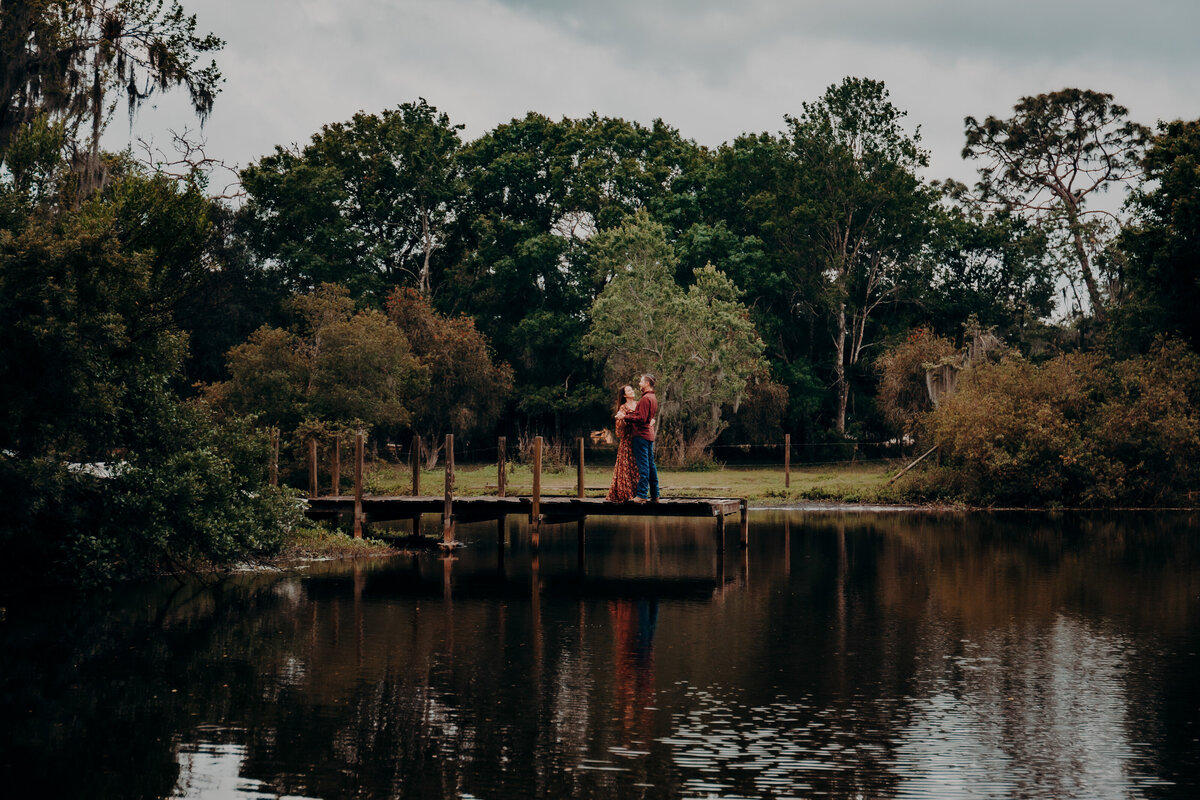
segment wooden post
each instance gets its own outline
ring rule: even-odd
[[[280,434],[278,428],[271,428],[271,449],[269,467],[269,484],[274,487],[278,486],[278,472],[280,441]]]
[[[443,544],[449,545],[453,540],[453,512],[454,470],[453,434],[447,434],[445,442],[445,485],[443,519]]]
[[[584,460],[584,437],[578,438],[578,457],[577,480],[577,496],[584,499],[585,493]]]
[[[785,488],[790,488],[790,461],[791,439],[790,434],[785,434],[785,452],[784,456],[785,476]]]
[[[334,496],[340,496],[340,435],[335,435],[332,465],[332,492]]]
[[[412,496],[420,496],[420,480],[422,445],[420,437],[414,435],[410,457],[412,470]]]
[[[500,436],[498,442],[498,497],[506,497],[506,437]]]
[[[310,490],[309,494],[311,498],[316,498],[318,494],[317,450],[317,443],[315,439],[310,438],[309,443],[309,464]]]
[[[363,483],[364,451],[364,433],[360,430],[356,432],[355,445],[354,499],[354,538],[362,539],[363,512],[362,507]]]
[[[718,553],[723,553],[724,549],[724,524],[725,526],[724,514],[722,511],[718,511],[715,518],[715,530],[716,542]]]
[[[531,501],[531,523],[532,545],[536,548],[538,544],[541,517],[540,512],[542,453],[543,440],[542,436],[536,436],[534,442],[533,483]]]
[[[739,534],[740,544],[742,548],[748,548],[748,504],[747,499],[743,498],[739,500],[740,520],[740,529]]]

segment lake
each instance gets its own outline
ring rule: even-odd
[[[749,549],[739,549],[735,524],[720,551],[710,521],[611,518],[589,521],[582,551],[573,525],[544,526],[535,554],[525,525],[511,520],[501,549],[495,522],[458,526],[458,551],[234,575],[208,584],[168,580],[91,597],[39,597],[10,601],[0,624],[0,774],[8,796],[112,798],[1028,798],[1155,798],[1200,796],[1200,517],[1189,515],[766,511],[752,512]]]

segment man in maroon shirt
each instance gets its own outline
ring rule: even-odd
[[[654,455],[655,432],[654,427],[658,404],[654,390],[655,378],[650,374],[643,374],[640,379],[639,388],[642,394],[634,411],[629,413],[621,412],[617,414],[632,424],[633,437],[632,441],[634,458],[639,472],[639,477],[635,492],[636,496],[632,502],[656,501],[659,497],[659,487]]]

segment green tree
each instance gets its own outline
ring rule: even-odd
[[[249,239],[260,256],[276,265],[289,286],[302,292],[327,281],[347,286],[354,295],[381,307],[389,290],[396,285],[413,286],[428,296],[436,287],[435,254],[446,247],[447,225],[455,216],[461,188],[456,156],[460,148],[459,125],[452,125],[448,116],[421,99],[378,114],[357,113],[349,122],[326,125],[301,152],[281,148],[243,170],[241,178],[248,195],[246,218]]]
[[[1114,312],[1112,326],[1115,337],[1126,349],[1143,352],[1160,332],[1180,335],[1195,350],[1200,350],[1200,246],[1200,129],[1200,121],[1177,121],[1161,126],[1144,158],[1145,182],[1131,197],[1132,222],[1121,234],[1118,244],[1127,257],[1123,277],[1129,296]]]
[[[185,85],[196,113],[203,119],[210,112],[222,78],[214,61],[202,67],[200,59],[224,46],[216,35],[198,35],[196,17],[187,15],[177,0],[114,0],[5,0],[0,15],[0,161],[17,129],[47,112],[66,123],[68,145],[76,143],[81,127],[89,131],[84,160],[84,190],[99,186],[101,175],[100,134],[115,108],[112,93],[124,95],[130,115],[156,91]]]
[[[190,270],[207,234],[196,191],[128,172],[74,210],[48,201],[28,215],[8,214],[20,222],[0,229],[0,378],[6,386],[0,416],[0,487],[12,501],[0,529],[9,564],[42,565],[33,574],[90,583],[198,561],[222,561],[272,550],[294,516],[283,496],[265,486],[265,446],[239,419],[220,425],[201,404],[183,402],[177,393],[187,338],[170,322],[179,283],[170,277]]]
[[[1087,90],[1067,89],[1020,99],[1008,120],[989,116],[982,122],[967,116],[964,158],[984,160],[976,190],[980,201],[997,205],[1016,215],[1027,215],[1058,241],[1065,263],[1074,265],[1063,272],[1074,287],[1082,279],[1092,314],[1103,322],[1108,298],[1094,258],[1112,234],[1111,213],[1088,207],[1093,197],[1140,174],[1140,158],[1149,130],[1127,119],[1128,109],[1113,102],[1112,95]]]
[[[473,320],[465,316],[447,318],[437,313],[423,297],[412,289],[398,289],[389,297],[388,314],[410,343],[416,356],[429,373],[429,388],[413,398],[413,429],[425,442],[429,466],[434,466],[444,445],[443,434],[451,433],[463,440],[485,432],[500,418],[512,388],[512,370],[507,364],[494,362],[488,341],[476,328]]]
[[[661,438],[667,457],[679,463],[704,458],[704,452],[728,424],[724,416],[727,410],[737,411],[751,380],[763,372],[763,345],[740,298],[740,291],[727,277],[710,266],[696,270],[693,284],[685,290],[673,281],[675,259],[662,227],[642,213],[621,228],[597,235],[592,243],[594,267],[613,276],[591,307],[592,326],[584,342],[591,356],[604,364],[609,382],[615,385],[631,381],[641,371],[656,374]]]
[[[1045,257],[1046,239],[1041,230],[1024,219],[1001,210],[990,214],[973,205],[948,205],[937,213],[930,243],[930,257],[933,263],[928,286],[919,291],[918,300],[928,322],[944,335],[956,335],[972,316],[986,328],[995,328],[1005,341],[1027,343],[1052,311],[1055,292],[1054,277]]]
[[[520,410],[537,426],[552,423],[554,435],[562,435],[563,427],[597,412],[607,398],[593,363],[585,358],[581,341],[587,329],[586,311],[604,283],[590,264],[589,240],[599,232],[618,226],[639,207],[669,217],[683,213],[696,194],[696,185],[684,180],[704,151],[658,120],[649,128],[623,120],[596,116],[555,121],[533,113],[499,126],[464,149],[462,161],[469,192],[459,226],[462,250],[450,290],[436,299],[441,309],[471,314],[503,360],[513,365]]]
[[[263,422],[294,432],[306,418],[336,425],[368,425],[382,435],[409,427],[417,398],[428,389],[428,371],[419,363],[403,333],[380,311],[369,309],[357,311],[347,289],[326,283],[311,293],[290,299],[288,306],[296,323],[290,331],[263,326],[246,342],[233,348],[228,355],[229,380],[207,387],[208,398],[236,414],[257,415]]]
[[[920,147],[920,133],[908,134],[900,125],[905,114],[890,102],[884,83],[867,79],[848,78],[829,88],[818,102],[804,104],[802,116],[788,119],[787,143],[801,171],[801,203],[795,210],[796,221],[815,238],[812,256],[825,279],[824,303],[832,317],[836,403],[834,429],[844,434],[850,387],[849,373],[859,362],[865,350],[873,344],[870,320],[884,304],[897,300],[907,285],[920,285],[925,281],[922,248],[931,225],[934,202],[933,190],[916,176],[916,171],[928,164],[927,153]]]
[[[1012,354],[997,363],[983,361],[961,373],[956,394],[940,403],[927,422],[942,450],[945,469],[929,475],[933,491],[949,491],[974,504],[1150,505],[1192,503],[1200,473],[1200,357],[1177,341],[1158,340],[1148,354],[1119,361],[1099,352],[1067,354],[1038,365]]]

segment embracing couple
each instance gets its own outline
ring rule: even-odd
[[[654,375],[644,374],[639,380],[640,398],[636,398],[632,386],[626,385],[619,390],[615,413],[618,442],[617,458],[612,483],[606,499],[611,502],[653,502],[659,500],[659,485],[654,457],[655,421],[658,405],[654,390],[655,380]]]

